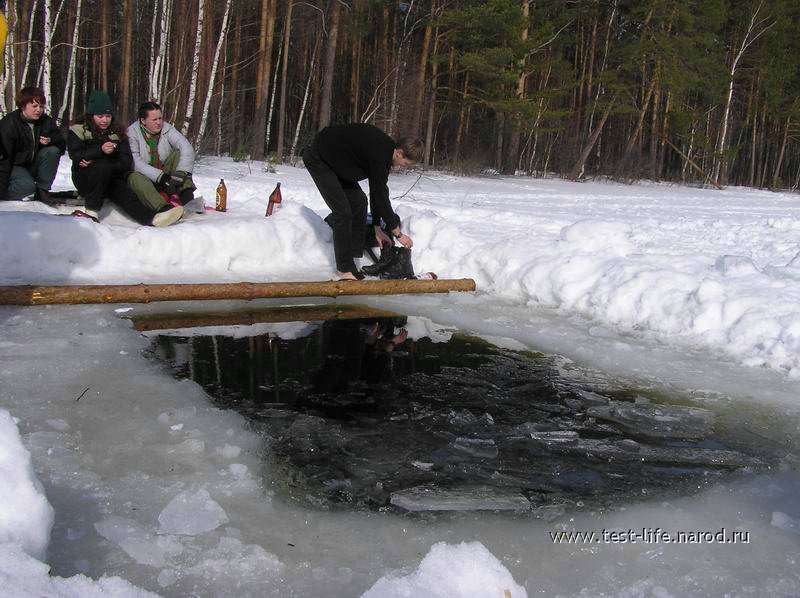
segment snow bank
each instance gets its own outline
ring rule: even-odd
[[[0,409],[0,545],[15,544],[27,554],[35,558],[44,558],[54,520],[53,510],[45,497],[41,486],[35,476],[29,454],[22,444],[15,422],[7,411]]]
[[[433,545],[415,572],[405,576],[387,575],[376,582],[361,598],[527,598],[527,593],[524,588],[518,585],[505,567],[479,542],[462,543],[457,545],[450,545],[444,542],[440,542]]]
[[[157,596],[116,577],[105,577],[94,581],[82,575],[77,575],[67,579],[49,576],[49,566],[39,560],[44,558],[54,520],[54,513],[33,471],[30,455],[22,444],[15,422],[6,410],[0,410],[0,598],[19,598],[25,596],[44,596],[51,598],[142,598]]]
[[[418,271],[435,271],[442,277],[473,277],[487,302],[499,297],[525,305],[558,309],[566,315],[577,314],[624,333],[645,334],[670,343],[722,352],[747,365],[769,367],[800,380],[800,207],[792,195],[741,189],[714,191],[655,185],[624,186],[606,183],[581,184],[523,178],[459,178],[432,173],[423,178],[408,194],[412,176],[393,176],[390,180],[391,195],[405,195],[394,204],[414,242],[414,262]],[[321,220],[328,212],[305,170],[285,167],[275,176],[223,159],[214,159],[197,168],[196,181],[207,198],[221,175],[229,182],[229,212],[193,215],[169,230],[139,227],[106,207],[102,226],[85,219],[53,217],[59,211],[31,202],[4,202],[0,207],[0,253],[6,257],[0,284],[44,284],[312,280],[329,278],[334,270],[330,228]],[[275,216],[264,218],[265,199],[278,178],[282,180],[285,200]],[[68,165],[62,163],[57,185],[70,187]]]

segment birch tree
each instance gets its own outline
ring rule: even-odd
[[[216,47],[212,64],[212,68],[209,79],[208,89],[206,94],[199,130],[195,142],[195,150],[198,150],[204,134],[207,123],[210,104],[214,86],[221,50],[225,42],[227,27],[232,0],[226,0],[224,14],[219,38]]]
[[[193,60],[191,69],[189,93],[187,104],[187,110],[181,130],[183,135],[187,135],[193,114],[196,97],[197,81],[198,76],[204,17],[205,0],[198,0],[198,13]]]
[[[26,48],[26,55],[21,77],[23,85],[27,78],[29,68],[31,59],[33,35],[38,4],[39,0],[33,0],[32,9],[30,18]]]
[[[763,7],[763,2],[760,2],[753,12],[741,42],[734,55],[729,72],[729,80],[717,149],[717,155],[713,175],[714,181],[719,185],[724,184],[727,174],[725,168],[726,160],[724,156],[728,141],[727,137],[734,91],[734,81],[740,66],[741,59],[754,42],[773,26],[775,21],[768,23],[770,16],[758,17]]]
[[[64,87],[64,95],[60,109],[54,114],[57,119],[64,118],[69,122],[75,95],[75,70],[81,18],[82,6],[82,0],[77,0],[75,20],[70,51],[70,56],[66,81]]]

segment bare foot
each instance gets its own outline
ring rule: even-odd
[[[353,273],[349,272],[343,272],[337,271],[336,281],[337,279],[338,281],[345,280],[357,280],[357,279]]]

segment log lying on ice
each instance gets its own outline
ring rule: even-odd
[[[201,327],[247,325],[303,321],[320,321],[389,318],[401,315],[394,312],[361,305],[345,305],[335,303],[324,305],[286,306],[256,309],[243,309],[221,312],[208,311],[184,313],[148,314],[131,317],[135,329],[141,332]]]
[[[471,279],[448,279],[430,280],[410,279],[406,280],[385,280],[294,282],[204,284],[108,285],[74,286],[0,286],[0,305],[88,304],[111,303],[147,303],[159,301],[211,300],[313,297],[336,297],[354,295],[381,295],[443,293],[454,291],[468,292],[475,290],[475,282]]]

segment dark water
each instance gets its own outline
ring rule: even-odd
[[[601,378],[574,377],[564,373],[559,357],[501,349],[480,339],[456,332],[444,343],[426,338],[404,338],[405,318],[386,317],[284,325],[286,339],[270,334],[239,339],[225,336],[156,336],[152,343],[152,353],[170,363],[179,377],[189,377],[204,387],[217,406],[241,411],[268,438],[265,451],[272,481],[285,496],[320,508],[349,507],[426,511],[443,510],[507,510],[532,512],[535,516],[556,517],[572,507],[599,508],[624,501],[688,493],[730,475],[768,467],[774,456],[736,441],[728,426],[713,413],[643,389],[616,387]]]

